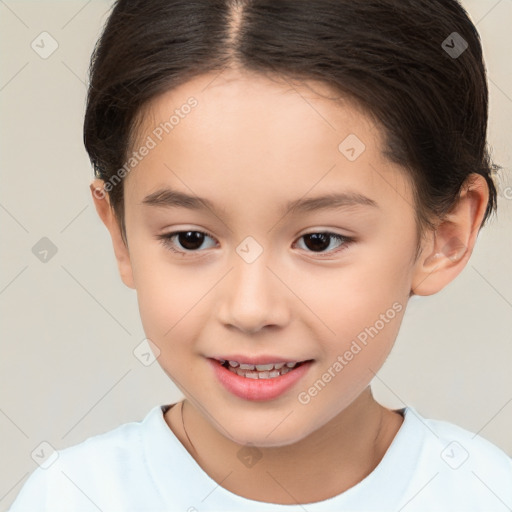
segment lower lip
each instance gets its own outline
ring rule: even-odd
[[[231,393],[245,400],[258,401],[265,401],[275,399],[287,391],[301,379],[308,371],[313,361],[306,362],[285,374],[278,377],[267,379],[254,379],[241,376],[225,368],[216,359],[208,359],[208,360],[221,384]]]

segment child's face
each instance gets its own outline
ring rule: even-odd
[[[404,175],[382,156],[380,133],[357,109],[318,97],[305,86],[295,88],[260,77],[224,74],[203,76],[159,97],[146,117],[135,150],[146,144],[150,151],[125,178],[125,207],[129,260],[119,259],[124,282],[137,290],[141,318],[146,335],[160,349],[159,364],[212,425],[237,442],[265,446],[290,444],[313,432],[342,411],[365,390],[385,360],[395,341],[415,277],[416,235],[412,191]],[[264,400],[244,399],[227,390],[218,379],[209,360],[235,354],[250,357],[265,355],[290,361],[314,360],[302,377],[278,397]],[[350,192],[366,196],[376,203],[284,213],[287,202]],[[144,205],[145,197],[165,188],[207,199],[216,210]],[[214,235],[195,242],[193,238],[175,237],[168,242],[184,252],[183,243],[196,250],[183,256],[167,249],[157,237],[175,231],[205,231]],[[324,239],[304,236],[325,231],[354,238],[349,244],[333,237]],[[158,125],[167,122],[176,109],[173,128],[167,135]],[[182,108],[192,96],[197,100],[197,106]],[[363,153],[352,133],[366,146]]]

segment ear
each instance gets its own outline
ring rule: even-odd
[[[453,280],[465,267],[472,253],[476,240],[488,203],[489,191],[485,178],[473,172],[466,181],[456,205],[443,219],[438,225],[434,232],[431,231],[415,265],[413,276],[411,294],[426,296],[437,293]]]
[[[100,179],[95,179],[90,185],[93,200],[98,214],[110,233],[112,240],[115,255],[117,262],[120,275],[122,280],[126,286],[135,289],[132,268],[128,248],[123,239],[121,233],[121,229],[110,203],[110,199],[108,194],[104,189],[104,181]]]

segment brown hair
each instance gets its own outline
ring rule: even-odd
[[[432,219],[441,219],[455,204],[471,172],[483,175],[489,187],[489,200],[481,228],[496,207],[497,193],[491,173],[501,168],[491,162],[487,146],[488,90],[479,34],[463,7],[454,0],[117,0],[91,57],[89,86],[84,124],[84,143],[97,177],[108,182],[124,164],[131,152],[138,124],[145,107],[151,99],[202,74],[234,67],[292,79],[322,81],[360,107],[379,124],[385,137],[384,155],[404,169],[412,181],[419,241],[426,227],[435,228]],[[109,197],[126,242],[122,180],[109,191]]]

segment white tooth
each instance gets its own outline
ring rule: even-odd
[[[219,360],[221,364],[224,364],[226,361],[222,359]]]
[[[292,368],[296,366],[298,364],[295,362],[288,362],[290,363],[286,363],[286,365],[288,368]]]
[[[272,364],[259,364],[261,365],[256,365],[256,369],[259,371],[266,371],[270,370],[275,366]]]
[[[239,363],[235,361],[229,361],[229,365],[234,368],[238,367],[239,365]]]
[[[274,365],[274,366],[276,370],[280,370],[285,364],[286,363],[278,363]]]
[[[255,366],[251,364],[240,364],[240,369],[245,370],[254,370],[255,368]]]
[[[264,371],[249,371],[243,370],[239,368],[228,367],[228,370],[236,374],[245,378],[258,379],[270,379],[275,378],[287,373],[292,370],[288,367],[284,367],[280,370]]]

